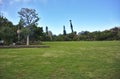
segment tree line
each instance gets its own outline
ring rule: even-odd
[[[18,24],[17,25],[13,25],[13,23],[7,19],[7,18],[2,15],[0,15],[0,42],[4,41],[4,44],[9,45],[13,43],[22,44],[26,44],[26,40],[27,40],[27,44],[29,44],[28,41],[30,40],[31,45],[32,43],[34,44],[40,41],[95,41],[112,40],[120,40],[120,28],[119,26],[117,27],[112,28],[107,30],[101,31],[96,31],[92,32],[86,31],[82,31],[77,34],[78,33],[74,31],[72,21],[71,19],[70,22],[71,33],[68,33],[67,35],[66,30],[64,25],[63,28],[63,34],[55,35],[52,34],[52,31],[49,31],[48,25],[47,27],[46,25],[46,29],[47,30],[43,31],[43,27],[39,27],[37,23],[38,19],[39,21],[38,15],[37,15],[35,10],[34,9],[22,8],[18,13],[20,16],[20,20]]]
[[[54,40],[57,41],[55,40],[60,41],[109,41],[116,40],[120,40],[120,27],[115,27],[113,28],[108,30],[100,31],[96,31],[92,32],[86,31],[79,32],[77,35],[76,32],[71,33],[64,35],[65,34],[61,34],[57,36],[53,36]]]

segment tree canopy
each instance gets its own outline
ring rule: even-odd
[[[33,25],[36,25],[39,20],[38,15],[39,14],[37,14],[35,9],[23,8],[17,13],[20,15],[20,19],[24,27],[25,25],[26,29],[23,29],[27,31],[26,32],[27,36],[26,34],[27,38],[27,42],[26,42],[28,46],[29,44],[29,37],[32,30],[31,30]]]

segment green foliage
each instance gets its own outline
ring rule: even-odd
[[[27,40],[26,44],[29,45],[29,38],[31,31],[31,29],[33,25],[37,25],[38,20],[39,22],[38,14],[37,14],[35,9],[23,8],[17,13],[20,15],[20,22],[23,24],[21,25],[27,27],[25,28],[24,29],[25,34],[27,34],[26,37],[27,35]]]
[[[77,32],[70,33],[65,35],[63,32],[63,35],[61,34],[57,36],[53,36],[53,41],[96,41],[111,40],[120,40],[120,28],[118,27],[116,27],[109,30],[101,31],[88,32],[90,31],[83,31],[77,34],[75,33]]]
[[[28,30],[27,28],[23,27],[21,30],[21,35],[20,33],[21,37],[20,35],[21,39],[20,41],[24,43],[25,43],[26,37],[26,35],[30,34],[30,42],[35,43],[33,42],[40,41],[41,41],[43,36],[43,28],[42,27],[38,27],[35,25],[33,25],[33,27],[32,25],[30,29],[32,30]]]
[[[26,39],[26,36],[30,36],[30,42],[43,41],[95,41],[112,40],[120,40],[120,27],[115,27],[111,29],[103,31],[93,31],[95,32],[83,31],[78,33],[73,31],[73,26],[71,20],[70,21],[70,25],[72,33],[68,33],[67,35],[66,30],[64,25],[63,27],[63,34],[55,35],[52,34],[52,31],[49,31],[47,25],[46,28],[46,32],[43,32],[43,28],[42,27],[38,27],[37,24],[38,19],[39,21],[38,14],[36,14],[36,10],[32,9],[24,8],[22,8],[20,12],[17,12],[20,14],[20,18],[21,18],[18,24],[19,25],[13,25],[12,22],[11,22],[6,18],[2,16],[0,16],[0,40],[4,40],[6,44],[10,44],[14,42],[18,42],[18,41],[22,43],[25,43]],[[20,30],[20,34],[17,34],[17,30]]]
[[[31,27],[31,31],[30,36],[31,41],[37,41],[41,40],[41,38],[43,35],[43,28],[42,27],[38,27],[35,25]]]
[[[0,79],[120,79],[120,41],[93,41],[95,42],[88,41],[82,42],[84,41],[80,42],[45,42],[44,44],[48,45],[51,47],[49,48],[31,48],[7,49],[0,49]]]
[[[61,34],[57,36],[54,35],[53,37],[53,41],[96,41],[111,40],[120,40],[120,27],[115,27],[109,30],[101,31],[96,31],[92,32],[86,31],[79,32],[78,34],[75,32],[67,34],[64,34],[64,31],[62,36],[62,34]]]
[[[33,42],[39,41],[42,40],[43,34],[43,28],[41,27],[37,27],[37,25],[36,24],[32,25],[31,24],[31,28],[30,26],[29,29],[23,26],[23,23],[21,19],[18,25],[13,25],[12,22],[11,22],[6,18],[2,16],[0,16],[0,40],[4,40],[5,43],[3,44],[9,45],[13,43],[14,42],[18,44],[23,44],[25,43],[26,37],[29,33],[31,38],[29,39]],[[18,36],[17,32],[18,28],[20,31],[20,36],[19,43],[18,42]]]
[[[9,21],[9,20],[2,16],[0,16],[0,39],[3,40],[4,40],[5,44],[9,45],[10,44],[11,44],[16,41],[16,37],[17,33],[15,32],[17,32],[16,27],[12,24],[13,23]]]
[[[21,30],[21,34],[25,36],[29,34],[30,34],[30,30],[29,30],[26,28],[22,28]]]
[[[79,34],[79,39],[82,40],[87,40],[92,41],[96,40],[100,41],[107,40],[120,40],[119,36],[120,28],[120,27],[116,27],[114,28],[113,28],[109,30],[101,31],[103,32],[98,31],[92,32],[84,31],[80,33]]]
[[[13,26],[12,22],[11,22],[5,17],[0,15],[0,28],[5,27],[12,27]]]
[[[11,29],[13,28],[7,27],[3,27],[1,30],[1,37],[4,41],[5,39],[5,44],[7,44],[8,45],[13,43],[14,42],[15,42],[14,38],[15,40],[14,36],[17,34]]]

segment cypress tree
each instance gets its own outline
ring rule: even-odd
[[[66,35],[65,24],[63,27],[63,35]]]
[[[70,20],[70,25],[72,33],[73,33],[73,29],[72,20]]]

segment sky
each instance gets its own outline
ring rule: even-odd
[[[21,8],[26,8],[35,9],[38,14],[40,19],[38,23],[39,25],[37,26],[43,27],[44,31],[45,29],[45,27],[48,26],[48,29],[53,32],[52,33],[57,35],[59,34],[63,34],[63,27],[65,24],[66,30],[66,32],[69,33],[71,32],[70,24],[69,20],[72,20],[73,27],[74,31],[78,31],[76,32],[78,33],[82,31],[91,31],[89,32],[96,31],[101,31],[105,30],[110,29],[116,26],[120,26],[120,0],[0,0],[0,11],[8,20],[12,21],[14,25],[18,24],[18,23],[20,19],[18,12],[19,12]]]

